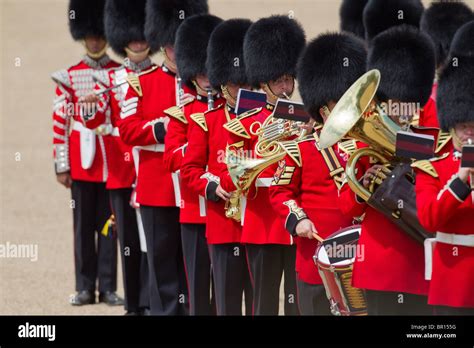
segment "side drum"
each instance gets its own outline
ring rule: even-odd
[[[332,314],[338,316],[356,316],[367,315],[367,303],[364,290],[352,287],[352,280],[353,264],[358,252],[357,244],[361,233],[361,228],[358,224],[350,227],[339,230],[328,237],[323,243],[319,245],[313,258],[323,282],[330,305]]]

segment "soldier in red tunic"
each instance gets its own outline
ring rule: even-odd
[[[296,151],[289,152],[279,164],[270,189],[270,199],[274,209],[280,217],[280,222],[295,239],[297,248],[296,265],[299,309],[302,315],[331,315],[330,306],[323,283],[312,257],[318,245],[318,236],[324,238],[342,228],[352,225],[352,218],[343,215],[338,206],[338,192],[343,180],[345,150],[343,144],[336,144],[329,150],[321,150],[318,143],[320,127],[305,139],[295,143]],[[301,59],[298,72],[299,89],[304,103],[310,114],[317,123],[322,124],[327,117],[329,111],[352,84],[365,72],[367,53],[363,41],[350,34],[323,34],[308,45]],[[331,156],[334,162],[338,164],[340,169],[337,174],[326,160],[327,156]]]
[[[149,306],[147,261],[146,254],[141,252],[136,214],[131,202],[133,188],[136,178],[132,153],[132,147],[126,144],[121,140],[118,125],[120,118],[121,107],[129,86],[126,79],[129,75],[138,74],[154,66],[149,56],[150,50],[144,37],[145,7],[146,1],[142,0],[131,5],[128,1],[120,0],[110,0],[106,2],[104,21],[106,38],[116,54],[125,58],[124,64],[118,68],[110,70],[108,74],[97,80],[95,90],[100,95],[92,94],[86,97],[84,101],[96,103],[97,112],[91,114],[84,117],[86,126],[92,129],[103,123],[109,123],[108,136],[103,137],[107,154],[108,176],[106,186],[109,192],[112,210],[120,244],[120,254],[122,258],[122,263],[125,298],[125,309],[128,315],[135,315],[144,313]],[[105,89],[111,89],[105,93],[99,93]]]
[[[446,62],[447,57],[452,40],[457,30],[464,24],[474,19],[474,15],[471,9],[466,4],[461,1],[455,2],[433,2],[424,12],[421,18],[420,27],[422,31],[429,35],[435,45],[437,72],[441,70]],[[436,76],[433,86],[432,93],[427,104],[424,106],[423,111],[420,115],[419,125],[426,127],[439,127],[436,110],[436,93],[438,85]]]
[[[187,294],[181,248],[179,220],[179,207],[177,209],[171,174],[164,165],[164,141],[169,120],[164,111],[177,104],[177,86],[176,66],[174,56],[174,42],[177,29],[184,19],[193,15],[208,12],[207,1],[147,1],[146,13],[145,36],[152,52],[161,48],[165,56],[165,63],[160,67],[150,69],[138,78],[130,80],[130,85],[121,109],[120,119],[118,123],[120,135],[125,144],[133,146],[138,155],[134,158],[137,164],[136,200],[139,205],[146,239],[148,263],[150,275],[150,311],[152,315],[177,315],[185,312],[185,302]]]
[[[360,216],[365,213],[362,223],[362,229],[359,243],[365,251],[363,257],[355,259],[353,275],[353,286],[366,289],[369,315],[412,315],[431,314],[432,310],[427,304],[428,282],[424,279],[423,246],[408,235],[380,212],[367,204],[353,193],[348,186],[344,185],[341,191],[341,209],[352,216]],[[385,111],[393,121],[409,130],[411,126],[409,122],[420,106],[425,104],[430,94],[435,65],[434,48],[429,38],[417,29],[407,26],[397,26],[382,32],[369,43],[368,69],[379,69],[381,74],[380,86],[377,92],[377,100],[387,107]],[[359,161],[358,176],[366,188],[370,185],[370,181],[379,178],[385,179],[390,171],[379,164],[375,164],[366,157]],[[440,142],[436,150],[438,154],[446,150],[444,137],[436,137]],[[416,129],[417,132],[439,135],[439,129]],[[397,105],[400,107],[391,109],[388,105]],[[405,108],[408,112],[402,112]]]
[[[228,142],[231,150],[242,153],[254,158],[255,145],[258,139],[256,132],[271,114],[278,98],[286,98],[293,94],[296,64],[305,44],[305,34],[298,22],[285,16],[273,16],[256,21],[249,29],[244,39],[244,57],[247,75],[250,83],[263,89],[267,95],[267,103],[266,107],[253,110],[227,123],[224,127],[228,130]],[[296,252],[292,236],[287,233],[271,207],[268,191],[276,166],[272,166],[260,174],[255,183],[257,189],[250,193],[246,208],[242,215],[243,222],[242,243],[247,244],[246,248],[254,291],[254,314],[259,315],[278,315],[279,291],[283,269],[285,276],[285,315],[297,314],[296,295],[296,283],[294,267]],[[221,180],[222,187],[227,193],[236,190],[228,175]]]
[[[99,301],[114,305],[120,305],[124,302],[116,295],[116,237],[107,227],[106,223],[111,214],[105,184],[108,176],[102,124],[92,131],[85,127],[82,116],[84,110],[79,103],[79,99],[91,93],[94,87],[94,76],[106,77],[109,69],[119,66],[106,55],[106,44],[103,28],[103,14],[105,1],[69,1],[69,22],[72,38],[83,41],[87,53],[79,63],[69,68],[51,74],[57,85],[54,104],[53,125],[54,162],[58,182],[71,190],[73,203],[75,276],[77,294],[69,299],[72,305],[94,304],[96,300],[95,296],[96,282],[98,278]],[[98,233],[98,242],[96,247],[96,233]]]
[[[235,109],[237,95],[239,88],[249,88],[243,60],[243,39],[252,22],[245,19],[233,19],[221,23],[213,32],[209,42],[206,66],[210,82],[216,90],[221,90],[227,105],[221,105],[210,111],[192,116],[192,123],[188,146],[181,167],[183,187],[194,194],[206,199],[206,236],[212,263],[217,315],[242,315],[242,295],[245,289],[246,314],[251,313],[252,293],[244,247],[241,243],[241,224],[225,216],[225,205],[228,195],[219,185],[221,173],[227,173],[227,167],[223,160],[227,142],[226,132],[223,127],[224,124],[236,118]]]
[[[216,16],[205,14],[190,17],[184,21],[178,30],[175,44],[176,60],[179,75],[183,83],[194,88],[197,94],[195,98],[187,99],[184,105],[174,107],[165,111],[170,117],[170,121],[165,139],[165,146],[164,163],[169,171],[179,178],[182,160],[187,148],[189,136],[195,124],[193,119],[199,114],[223,103],[222,98],[211,88],[206,70],[206,55],[209,38],[213,30],[222,20]],[[175,178],[174,183],[175,194],[181,192],[177,199],[177,203],[180,208],[181,238],[189,296],[190,315],[211,315],[213,312],[211,300],[211,267],[209,253],[205,233],[205,212],[200,211],[199,200],[199,195],[186,186],[182,185]]]
[[[463,146],[474,143],[474,99],[472,95],[474,88],[474,20],[460,28],[453,39],[448,62],[440,75],[437,99],[438,103],[438,117],[441,127],[446,131],[450,131],[453,136],[454,149],[449,154],[425,163],[428,170],[419,171],[417,175],[416,186],[418,214],[421,224],[428,230],[435,233],[434,254],[426,259],[433,261],[426,264],[432,271],[428,299],[428,303],[435,306],[435,314],[460,315],[474,315],[474,295],[473,291],[474,275],[474,195],[473,189],[474,167],[461,168],[462,152]]]

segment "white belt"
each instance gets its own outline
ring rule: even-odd
[[[432,261],[434,248],[436,243],[439,242],[451,245],[474,247],[474,235],[464,235],[448,233],[441,232],[437,232],[436,238],[430,238],[426,239],[424,243],[425,259],[425,280],[431,280],[432,268]]]
[[[110,133],[108,133],[107,124],[103,127],[101,126],[94,129],[89,129],[84,126],[81,122],[75,121],[73,124],[73,130],[80,132],[86,129],[90,130],[97,134],[97,135],[101,135],[106,136],[104,135],[120,136],[118,127],[115,127],[110,130]]]
[[[134,148],[141,150],[149,151],[154,152],[164,152],[165,150],[165,145],[163,144],[151,144],[153,145],[141,146],[137,146]]]
[[[273,178],[258,178],[256,181],[256,187],[270,187],[273,180]]]
[[[468,235],[454,234],[441,232],[437,232],[436,237],[436,241],[441,242],[446,244],[455,245],[461,246],[474,247],[474,234]]]

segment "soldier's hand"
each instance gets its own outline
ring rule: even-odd
[[[72,184],[72,181],[71,176],[69,172],[65,172],[67,173],[62,173],[56,174],[57,181],[62,185],[66,187],[66,188],[70,188]]]
[[[95,94],[92,94],[79,98],[79,103],[86,104],[95,104],[99,102],[100,100],[100,98]]]
[[[302,237],[310,239],[318,239],[318,233],[312,221],[308,219],[303,219],[297,224],[296,229],[296,234],[300,237]]]
[[[458,175],[461,180],[465,183],[467,183],[469,176],[472,175],[474,176],[474,168],[463,168],[461,166],[458,172]]]
[[[180,100],[179,101],[180,105],[184,105],[187,101],[194,99],[194,96],[192,94],[188,93],[182,93],[184,94],[180,96]]]
[[[307,134],[311,134],[313,132],[315,124],[315,122],[312,118],[310,121],[302,125],[299,125],[299,128],[302,130],[306,130]]]
[[[380,185],[387,177],[387,176],[390,172],[390,171],[386,166],[378,164],[376,164],[367,170],[363,177],[363,187],[368,188],[375,183],[375,184]]]
[[[216,194],[217,196],[225,201],[228,201],[230,199],[231,195],[231,194],[227,192],[222,188],[220,183],[216,189]]]

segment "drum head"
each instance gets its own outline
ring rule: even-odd
[[[347,266],[353,264],[357,248],[357,244],[361,231],[361,225],[355,225],[340,230],[331,235],[321,244],[317,248],[315,256],[315,262],[322,267],[339,266]]]

